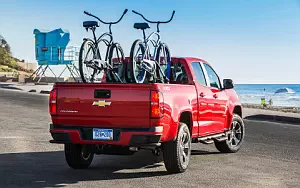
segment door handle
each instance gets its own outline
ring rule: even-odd
[[[202,91],[199,96],[201,97],[205,97],[205,95]]]
[[[215,99],[219,97],[217,96],[219,95],[215,94],[213,96]]]

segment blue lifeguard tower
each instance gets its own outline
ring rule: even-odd
[[[31,75],[40,77],[37,83],[39,83],[42,77],[45,77],[45,72],[48,68],[52,72],[56,79],[57,78],[50,66],[64,65],[66,66],[58,77],[59,78],[67,68],[69,70],[74,80],[79,77],[78,70],[74,64],[73,66],[74,54],[73,55],[74,50],[70,50],[67,46],[70,40],[70,33],[67,31],[60,28],[48,32],[46,31],[41,31],[37,29],[34,29],[33,33],[35,36],[35,53],[37,62],[39,66],[37,70]],[[70,51],[66,51],[67,48]]]

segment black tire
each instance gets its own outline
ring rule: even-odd
[[[167,45],[166,44],[162,44],[158,47],[156,55],[156,60],[158,64],[161,68],[164,73],[165,74],[166,74],[166,70],[168,65],[168,61],[171,61],[171,58],[170,51]],[[162,74],[158,66],[157,65],[156,72],[156,76],[157,82],[164,82],[164,79]],[[166,75],[170,80],[170,75]],[[165,50],[165,54],[164,52]]]
[[[92,145],[88,145],[72,144],[65,144],[65,149],[64,147],[65,153],[65,157],[68,164],[71,168],[76,169],[84,169],[89,167],[92,162],[94,155],[94,154],[91,149]]]
[[[146,71],[139,71],[144,73],[143,74],[139,80],[137,77],[140,74],[136,75],[135,69],[136,71],[136,62],[137,64],[136,57],[137,57],[136,54],[138,54],[139,51],[135,51],[140,49],[137,48],[140,48],[141,54],[139,55],[144,55],[145,51],[143,44],[143,43],[141,40],[137,39],[137,41],[136,39],[132,45],[130,52],[130,58],[129,63],[127,67],[127,82],[134,83],[144,83],[146,76]]]
[[[126,81],[125,78],[125,59],[123,51],[120,45],[121,44],[115,43],[117,44],[113,44],[110,49],[108,59],[109,62],[108,63],[113,67],[115,74],[116,72],[121,79],[123,83],[124,82]],[[110,77],[109,83],[110,81],[114,82],[118,82],[119,81],[117,77],[114,75],[113,71],[108,71],[109,79]],[[117,62],[115,61],[117,58]]]
[[[88,41],[90,40],[85,40],[81,46],[79,54],[79,70],[81,78],[81,79],[84,83],[89,82],[93,82],[94,80],[95,74],[96,76],[97,71],[90,67],[87,67],[85,63],[86,60],[91,60],[95,59],[96,55],[96,49],[93,43],[94,42]],[[91,51],[92,54],[88,57],[90,58],[87,57]],[[85,51],[87,51],[86,53],[85,55]]]
[[[244,123],[242,119],[239,115],[235,114],[234,113],[230,131],[228,134],[228,139],[224,141],[220,142],[215,141],[215,145],[218,150],[223,153],[233,153],[237,152],[240,148],[244,140],[245,131],[245,127]]]
[[[180,123],[178,132],[177,137],[175,141],[170,141],[163,144],[163,155],[164,163],[166,168],[169,173],[179,173],[184,172],[187,168],[190,160],[191,152],[191,139],[190,132],[188,126],[184,123]]]

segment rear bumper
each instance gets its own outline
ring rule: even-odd
[[[163,129],[162,127],[140,128],[113,128],[113,136],[114,140],[107,141],[97,140],[93,140],[92,134],[93,128],[102,128],[100,127],[71,126],[67,126],[50,124],[50,132],[52,136],[53,140],[50,140],[50,143],[61,143],[88,144],[111,145],[134,146],[141,146],[154,145],[159,143],[161,138]]]

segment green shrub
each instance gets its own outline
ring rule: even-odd
[[[18,60],[18,59],[11,56],[10,47],[8,43],[4,40],[3,39],[3,37],[1,38],[1,34],[0,37],[1,40],[2,39],[1,44],[3,44],[4,41],[5,46],[3,48],[0,44],[0,65],[8,66],[10,69],[16,71],[16,70],[20,71],[29,72],[31,71],[26,70],[20,66],[19,66],[17,62],[21,60]],[[9,72],[8,69],[2,67],[0,70],[1,71],[5,72]]]

